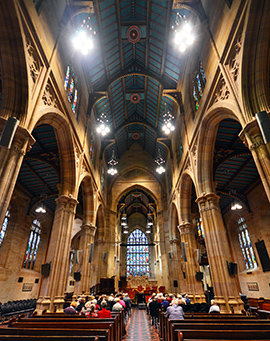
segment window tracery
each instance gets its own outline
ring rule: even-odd
[[[1,228],[0,233],[0,247],[2,243],[6,232],[9,221],[10,216],[10,212],[9,208],[6,212],[6,214]]]
[[[150,260],[149,245],[148,239],[144,233],[139,229],[135,229],[130,235],[127,240],[127,277],[131,275],[134,276],[142,275],[143,276],[148,275],[149,277],[150,273],[149,269],[150,267]]]
[[[41,226],[39,221],[38,220],[34,220],[30,229],[30,233],[25,254],[23,265],[23,267],[29,269],[33,269],[34,267],[38,249],[40,242]]]
[[[193,94],[193,98],[195,106],[196,111],[198,110],[200,102],[201,97],[202,99],[204,89],[206,84],[206,78],[202,63],[203,62],[200,62],[198,71],[196,71],[195,76],[193,82],[193,91],[192,89]]]
[[[64,87],[65,91],[66,89],[68,101],[71,103],[72,111],[76,117],[77,113],[78,95],[78,93],[76,77],[70,65],[68,65],[67,68],[65,76]]]
[[[257,263],[254,252],[251,242],[247,226],[244,218],[242,216],[238,221],[238,234],[239,242],[243,256],[245,262],[245,266],[247,270],[257,268]]]

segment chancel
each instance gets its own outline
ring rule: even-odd
[[[228,320],[231,314],[270,316],[270,232],[270,137],[269,45],[270,37],[270,1],[246,0],[100,0],[31,0],[0,0],[0,294],[0,314],[12,317],[14,306],[26,302],[27,308],[39,315],[43,312],[62,314],[64,308],[79,297],[81,306],[85,297],[121,292],[129,297],[134,308],[140,303],[168,298],[173,307],[171,295],[180,295],[196,310],[185,313],[205,313],[203,309],[213,301]],[[153,326],[163,321],[153,315]]]

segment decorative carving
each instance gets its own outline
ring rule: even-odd
[[[186,165],[185,170],[191,170],[191,164],[190,159],[188,159]]]
[[[181,241],[180,239],[176,238],[172,239],[168,242],[172,245],[173,244],[179,245]]]
[[[221,78],[216,89],[216,91],[214,95],[214,103],[218,102],[219,101],[223,101],[229,98],[230,94],[228,87],[223,77],[221,77]]]
[[[105,240],[101,239],[97,239],[94,241],[95,245],[99,246],[97,245],[104,245],[106,243]]]
[[[237,80],[239,75],[240,61],[240,53],[242,46],[242,36],[240,35],[236,41],[236,42],[233,47],[233,51],[231,59],[230,59],[228,64],[230,73],[231,74],[234,81],[235,83]]]
[[[51,85],[48,83],[45,88],[42,98],[44,104],[48,106],[52,106],[56,108],[58,108],[58,102],[55,94],[53,90]]]
[[[149,280],[148,276],[147,275],[143,276],[137,276],[133,277],[132,275],[129,275],[127,279],[127,287],[130,288],[138,288],[136,287],[141,286],[145,289],[146,287],[150,287],[157,286],[157,281],[153,280]]]
[[[250,151],[255,150],[260,146],[264,144],[262,140],[258,140],[260,141],[255,141],[254,143],[249,146],[249,149],[252,150]]]
[[[27,35],[26,37],[26,49],[28,53],[28,61],[30,73],[31,78],[34,84],[35,84],[40,73],[41,65],[39,58],[38,59],[38,54],[31,41],[29,37]]]
[[[59,159],[59,155],[53,152],[48,152],[50,153],[44,153],[40,154],[41,157],[49,161],[58,166],[60,165]]]
[[[193,160],[194,160],[194,164],[196,167],[197,159],[197,144],[195,144],[192,150]]]

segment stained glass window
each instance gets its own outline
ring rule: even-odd
[[[70,66],[68,66],[67,69],[65,79],[64,85],[64,89],[67,90],[68,88],[69,81],[70,77]]]
[[[34,267],[35,262],[39,245],[40,243],[40,238],[41,228],[40,223],[38,220],[34,220],[31,227],[27,247],[25,254],[23,266],[24,268],[33,269]]]
[[[0,232],[0,247],[2,243],[5,235],[9,220],[10,216],[10,214],[9,210],[7,210],[2,226]]]
[[[203,240],[204,236],[204,231],[202,221],[202,220],[200,217],[196,219],[196,223],[197,231],[199,238],[202,238]]]
[[[72,105],[72,110],[74,114],[76,113],[77,101],[77,97],[78,93],[77,95],[77,89],[75,89],[74,93],[74,97]]]
[[[139,229],[137,229],[132,232],[128,238],[127,243],[127,276],[131,275],[135,276],[142,275],[150,275],[149,267],[150,261],[150,255],[149,250],[148,239],[144,233]]]
[[[193,98],[196,110],[197,111],[199,107],[199,103],[201,98],[203,95],[204,88],[206,83],[206,79],[202,63],[200,61],[199,65],[199,69],[196,73],[193,82]]]
[[[246,269],[253,269],[258,267],[254,252],[251,242],[247,226],[244,218],[242,216],[238,221],[238,236],[240,245],[244,260]]]
[[[71,76],[68,92],[68,100],[71,102],[73,102],[74,94],[74,88],[75,84],[74,75],[72,75],[72,78]]]

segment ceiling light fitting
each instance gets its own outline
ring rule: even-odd
[[[86,20],[85,18],[77,31],[75,35],[73,38],[73,44],[75,48],[75,49],[80,50],[83,55],[87,55],[89,52],[93,47],[93,36],[97,34],[96,33],[90,24],[91,19],[89,15]]]
[[[167,106],[165,102],[164,114],[163,115],[163,119],[164,123],[162,129],[167,136],[170,132],[171,132],[175,130],[175,127],[173,123],[174,117],[168,109],[167,111]]]
[[[97,133],[102,135],[103,136],[107,135],[110,131],[110,129],[107,124],[108,124],[108,120],[106,115],[105,113],[101,113],[101,114],[97,119],[98,123],[97,130],[96,128]]]
[[[236,197],[236,192],[237,191],[233,190],[229,192],[229,194],[233,199],[231,203],[231,210],[235,210],[242,209],[242,207],[241,203],[234,198],[235,195]]]
[[[115,166],[118,164],[118,160],[117,162],[114,151],[114,149],[112,153],[112,158],[109,160],[108,165],[110,166],[107,172],[109,172],[107,173],[113,176],[114,175],[118,172]]]
[[[192,28],[190,24],[186,21],[186,17],[182,15],[178,12],[176,16],[175,25],[171,27],[175,32],[175,43],[178,47],[180,52],[184,52],[187,48],[188,46],[192,45],[195,39],[194,35],[192,32]]]
[[[36,213],[46,213],[46,209],[44,205],[41,203],[35,210]]]
[[[156,169],[157,173],[161,174],[165,172],[166,171],[164,167],[162,166],[165,162],[165,158],[164,160],[161,155],[160,149],[158,149],[158,154],[155,160],[155,161],[158,165],[158,167]]]

